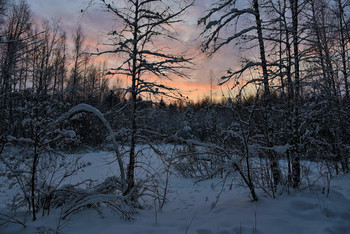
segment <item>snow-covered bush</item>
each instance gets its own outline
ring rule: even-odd
[[[222,176],[224,160],[224,157],[218,152],[213,151],[209,151],[204,147],[200,147],[189,144],[178,148],[177,151],[177,156],[175,160],[174,167],[183,177],[190,178],[212,178],[218,176]]]
[[[5,165],[5,170],[0,174],[8,179],[8,189],[11,190],[13,189],[15,193],[12,204],[8,204],[10,209],[14,211],[19,210],[25,210],[32,213],[34,220],[38,211],[42,211],[42,215],[49,214],[53,195],[66,179],[86,166],[85,164],[79,163],[79,158],[67,158],[63,153],[59,153],[40,146],[34,146],[34,150],[31,146],[15,147],[8,144],[3,153],[1,159],[1,163]]]
[[[70,185],[72,184],[65,185],[56,190],[52,195],[52,206],[55,208],[62,208],[62,219],[66,219],[73,215],[90,208],[92,208],[102,215],[101,209],[104,207],[109,207],[119,216],[124,219],[129,220],[133,219],[133,215],[135,214],[135,206],[130,199],[122,194],[122,184],[118,177],[113,176],[107,178],[101,183],[94,186],[89,186],[85,188],[81,188],[81,184],[77,185]]]
[[[75,144],[79,141],[76,134],[73,130],[67,129],[55,122],[64,106],[66,105],[56,100],[39,101],[34,98],[25,100],[22,107],[16,108],[16,120],[20,123],[14,128],[16,135],[7,135],[5,138],[6,143],[0,159],[5,168],[2,173],[9,181],[8,186],[21,192],[16,193],[10,208],[12,210],[24,209],[31,213],[35,221],[37,213],[41,210],[43,215],[49,213],[52,196],[54,192],[62,183],[67,178],[85,166],[79,162],[79,158],[66,158],[64,154],[61,150],[66,149]]]

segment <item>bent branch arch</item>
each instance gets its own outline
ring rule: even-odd
[[[86,104],[78,104],[78,105],[72,108],[66,113],[57,119],[54,124],[55,125],[62,121],[66,119],[68,119],[77,114],[83,112],[87,112],[93,114],[100,119],[107,130],[112,141],[114,150],[116,155],[119,166],[121,179],[123,184],[123,189],[125,188],[126,184],[125,172],[122,160],[117,141],[115,140],[115,136],[113,131],[109,123],[98,109],[90,105]]]

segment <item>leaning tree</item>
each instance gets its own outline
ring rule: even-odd
[[[263,145],[261,148],[265,151],[269,158],[274,190],[276,190],[278,185],[281,181],[279,164],[275,153],[273,149],[273,140],[274,134],[272,126],[272,120],[271,89],[270,84],[272,79],[270,71],[279,64],[268,61],[266,37],[266,23],[263,19],[263,8],[260,1],[256,0],[246,1],[227,0],[223,1],[215,1],[212,6],[203,17],[199,19],[198,24],[203,24],[205,27],[201,35],[203,39],[202,49],[211,55],[229,44],[238,44],[243,40],[249,48],[253,43],[258,46],[257,50],[259,55],[259,59],[245,58],[241,69],[233,70],[229,69],[220,82],[221,85],[233,80],[238,84],[238,79],[245,76],[254,73],[254,78],[248,81],[244,84],[242,89],[251,84],[261,85],[263,90],[262,95],[262,111],[259,112],[263,121],[262,136]],[[251,24],[246,24],[247,19]],[[262,73],[261,77],[258,72]]]

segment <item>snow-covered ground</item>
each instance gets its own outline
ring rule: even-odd
[[[343,234],[350,233],[350,176],[338,176],[332,180],[332,186],[328,198],[318,188],[311,192],[307,189],[292,193],[292,195],[284,194],[274,199],[264,197],[264,193],[259,193],[259,202],[252,202],[248,196],[248,191],[234,183],[230,186],[231,178],[226,184],[218,202],[213,210],[210,210],[222,188],[222,180],[218,178],[198,183],[191,179],[186,179],[174,174],[170,177],[168,201],[160,211],[154,207],[139,211],[134,221],[124,221],[106,209],[102,216],[92,209],[84,211],[75,215],[68,221],[59,223],[59,210],[55,211],[49,216],[40,217],[34,222],[27,220],[27,229],[17,225],[0,226],[0,233],[55,233],[58,228],[61,233],[76,234],[80,233],[87,234],[101,233],[105,234],[112,233],[168,234],[185,233],[210,234],[249,233],[263,233],[267,234],[280,233],[286,234],[319,233],[335,233]],[[102,180],[108,176],[114,175],[117,168],[116,163],[108,163],[115,159],[113,153],[107,152],[91,152],[83,155],[83,160],[92,164],[82,172],[70,179],[72,183],[84,179],[90,178]],[[11,197],[7,188],[2,184],[0,188],[0,209],[4,209],[4,204]]]

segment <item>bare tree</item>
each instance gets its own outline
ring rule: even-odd
[[[347,172],[347,154],[344,147],[346,140],[344,128],[344,123],[345,115],[344,106],[342,100],[342,89],[345,88],[345,100],[347,100],[347,61],[343,61],[347,51],[345,43],[345,26],[341,26],[346,22],[340,17],[344,17],[344,10],[347,3],[336,2],[336,6],[333,6],[324,1],[308,1],[308,5],[312,13],[311,22],[312,27],[310,29],[312,37],[309,38],[310,61],[313,76],[320,76],[316,89],[320,92],[318,95],[320,99],[327,103],[328,107],[324,112],[323,117],[326,122],[324,129],[329,129],[329,133],[332,137],[325,140],[329,146],[329,158],[332,158],[336,172],[339,173],[338,164],[340,163],[344,172]],[[312,53],[317,50],[318,56],[314,59],[310,59],[315,57]]]
[[[231,43],[237,42],[240,40],[257,40],[260,57],[258,61],[253,61],[247,58],[241,69],[234,71],[229,69],[226,75],[222,77],[221,85],[233,79],[236,81],[247,72],[255,68],[262,71],[262,78],[258,77],[246,82],[244,87],[252,82],[259,85],[263,84],[263,102],[264,108],[263,112],[264,126],[263,133],[265,137],[265,148],[272,148],[272,142],[273,130],[271,126],[271,98],[269,70],[277,64],[268,63],[266,56],[266,49],[264,33],[264,23],[261,16],[261,7],[258,0],[253,0],[246,3],[240,2],[233,0],[226,0],[224,1],[217,1],[207,13],[207,14],[198,21],[199,24],[204,24],[205,28],[202,34],[204,40],[202,47],[204,51],[208,51],[210,55],[216,52],[224,46]],[[279,185],[280,179],[280,175],[278,162],[272,150],[268,154],[270,158],[270,164],[275,186]],[[254,23],[248,26],[242,26],[241,19],[245,17],[251,19]],[[225,33],[223,29],[228,28],[235,30],[233,34]],[[236,26],[234,28],[230,28],[231,24]],[[241,7],[244,3],[247,8]]]
[[[4,48],[3,47],[1,70],[1,94],[8,92],[16,85],[14,79],[14,75],[16,71],[16,66],[18,61],[21,57],[21,51],[23,51],[23,46],[28,39],[26,33],[30,30],[31,22],[31,14],[28,6],[25,1],[21,1],[18,5],[14,5],[11,10],[6,29],[4,39],[6,43],[3,44]]]
[[[7,0],[0,0],[0,32],[2,31],[3,18],[5,14],[7,5]],[[0,33],[0,37],[0,39],[2,35]]]
[[[347,44],[348,40],[346,40],[346,32],[348,28],[348,23],[345,17],[345,9],[349,7],[349,2],[347,1],[337,0],[337,4],[338,10],[337,8],[336,14],[338,22],[338,31],[340,39],[341,56],[342,66],[342,70],[345,87],[345,94],[347,99],[349,99],[349,90],[348,77],[348,73],[347,58],[346,60],[347,54]]]
[[[79,25],[73,37],[74,46],[73,53],[73,66],[71,72],[71,76],[69,84],[69,89],[71,89],[71,97],[72,101],[75,100],[75,99],[81,88],[82,79],[82,75],[84,60],[87,59],[86,56],[84,47],[84,43],[85,37],[82,31],[82,29],[80,25]]]
[[[13,127],[15,121],[13,117],[14,105],[15,100],[12,98],[12,94],[16,92],[20,88],[23,77],[24,78],[21,67],[22,65],[27,63],[26,59],[27,59],[26,55],[28,52],[28,45],[36,43],[36,39],[30,35],[31,19],[31,14],[28,5],[23,1],[22,1],[17,4],[12,5],[7,16],[6,21],[3,38],[0,44],[1,55],[0,56],[0,105],[1,115],[4,116],[5,126],[7,130]],[[18,79],[22,79],[20,83]]]
[[[298,29],[299,23],[298,19],[300,10],[300,4],[298,0],[290,0],[290,4],[292,16],[292,32],[291,32],[293,40],[293,46],[294,68],[294,94],[293,101],[294,105],[293,112],[293,138],[292,142],[293,148],[292,164],[293,172],[292,176],[293,178],[293,187],[298,187],[300,183],[300,159],[299,150],[298,146],[300,141],[299,126],[300,123],[299,120],[300,92],[300,66],[299,43],[299,37],[298,33],[299,33]]]
[[[130,86],[127,90],[130,95],[130,124],[131,122],[129,160],[127,170],[127,188],[125,188],[124,194],[128,194],[132,193],[135,187],[136,145],[141,138],[142,140],[139,122],[141,118],[140,113],[142,98],[146,92],[156,95],[163,95],[171,97],[177,94],[177,90],[158,82],[162,79],[170,79],[172,75],[183,77],[187,77],[183,71],[187,68],[190,60],[181,55],[175,55],[171,49],[166,49],[165,45],[161,50],[162,44],[160,40],[165,37],[169,41],[176,42],[177,40],[171,32],[176,23],[180,22],[180,16],[192,5],[193,1],[184,6],[177,5],[176,2],[172,2],[170,7],[165,0],[144,0],[124,1],[116,3],[112,1],[100,0],[104,7],[106,9],[114,15],[120,24],[118,28],[110,32],[111,42],[104,44],[112,49],[97,53],[97,55],[108,54],[118,54],[122,59],[120,64],[116,67],[112,69],[110,73],[117,74],[126,78]],[[151,77],[156,77],[156,79],[151,79]]]
[[[66,43],[66,33],[62,32],[61,36],[60,34],[60,39],[57,45],[57,48],[55,48],[53,62],[53,71],[54,69],[53,76],[53,88],[52,86],[53,91],[53,95],[55,95],[58,93],[62,93],[63,91],[63,87],[65,80],[67,72],[67,64]]]

